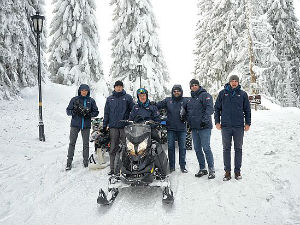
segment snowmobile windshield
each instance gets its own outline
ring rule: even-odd
[[[141,124],[131,124],[133,125],[129,125],[124,128],[126,138],[131,142],[135,144],[142,142],[147,136],[150,141],[151,132],[151,128],[149,125]]]

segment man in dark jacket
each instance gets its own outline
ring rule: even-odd
[[[111,96],[107,98],[104,110],[103,131],[106,132],[108,126],[109,127],[110,137],[110,149],[109,153],[110,157],[110,170],[108,175],[112,175],[120,169],[118,164],[119,160],[120,142],[125,144],[125,136],[124,129],[125,123],[119,120],[127,120],[134,103],[131,95],[127,94],[123,88],[124,87],[123,82],[118,80],[114,85],[114,90]]]
[[[247,93],[245,91],[241,90],[241,86],[239,84],[239,78],[236,74],[229,77],[229,83],[227,83],[222,91],[220,91],[214,106],[215,114],[215,120],[216,128],[221,131],[222,135],[223,153],[224,166],[225,174],[223,180],[226,181],[231,179],[231,151],[232,137],[234,141],[235,158],[234,159],[235,168],[234,169],[235,175],[235,179],[240,180],[242,177],[240,171],[242,160],[242,148],[244,132],[249,130],[251,123],[251,110],[249,101]]]
[[[205,163],[205,158],[207,162],[209,172],[208,179],[212,179],[215,178],[214,159],[211,149],[210,145],[210,141],[212,125],[211,115],[213,114],[213,101],[212,96],[203,89],[199,84],[198,80],[193,79],[190,81],[191,97],[187,102],[187,106],[186,109],[188,122],[191,127],[192,131],[192,135],[194,146],[200,169],[198,173],[194,175],[197,177],[201,177],[208,174]],[[204,159],[204,154],[206,155]]]
[[[186,166],[185,168],[186,162],[186,131],[186,125],[185,121],[181,119],[180,114],[181,109],[186,106],[187,99],[183,97],[183,91],[181,85],[174,85],[172,89],[172,97],[168,97],[161,101],[156,104],[159,109],[167,109],[167,127],[168,149],[168,153],[170,172],[175,171],[175,141],[177,137],[179,149],[179,162],[180,168],[183,173],[187,173]]]
[[[141,88],[137,90],[137,94],[138,102],[133,107],[128,120],[135,121],[138,119],[140,119],[144,121],[153,121],[158,123],[162,120],[160,120],[158,108],[153,104],[150,104],[150,100],[148,98],[148,92],[145,88]],[[160,142],[160,138],[156,129],[154,128],[158,125],[151,125],[152,129],[151,130],[151,134],[152,138],[158,142]]]
[[[66,170],[70,170],[72,167],[72,162],[74,154],[75,146],[77,140],[78,134],[81,131],[83,143],[83,163],[84,167],[88,167],[89,147],[89,139],[91,124],[91,117],[96,117],[99,113],[96,103],[94,99],[90,97],[90,89],[88,85],[82,83],[78,90],[78,96],[72,98],[66,110],[68,116],[72,116],[70,134],[70,140],[68,152],[68,156]]]

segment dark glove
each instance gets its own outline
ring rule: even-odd
[[[185,120],[186,122],[186,110],[182,107],[181,106],[180,113],[180,120],[184,122]]]
[[[84,107],[83,109],[83,113],[82,111],[84,118],[90,118],[91,116],[91,110],[88,108]]]
[[[107,134],[107,127],[103,127],[101,130],[100,128],[100,132],[104,134]]]
[[[80,112],[79,103],[77,102],[75,102],[73,108],[72,114],[74,115],[78,114],[77,115],[81,116]]]
[[[208,126],[209,125],[205,122],[201,122],[200,124],[200,128],[207,128]]]

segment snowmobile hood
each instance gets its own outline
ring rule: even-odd
[[[86,89],[84,90],[88,90],[87,97],[91,96],[90,95],[90,89],[88,85],[86,84],[81,84],[78,90],[78,96],[81,96],[81,92],[80,94],[81,90]]]

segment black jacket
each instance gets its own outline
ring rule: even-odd
[[[90,89],[88,85],[84,84],[81,84],[78,90],[78,96],[72,98],[69,103],[68,107],[66,109],[67,115],[72,116],[71,123],[71,127],[77,127],[81,129],[91,128],[91,117],[95,117],[98,116],[99,112],[96,103],[94,99],[90,97]],[[85,107],[90,109],[90,116],[85,118],[84,117],[79,115],[74,112],[74,106],[75,104],[79,104]],[[83,89],[89,90],[87,96],[83,97],[80,92]]]

